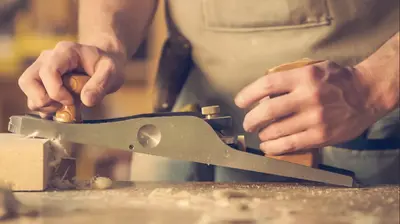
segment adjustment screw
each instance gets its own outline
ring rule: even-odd
[[[210,106],[202,107],[201,109],[202,115],[206,116],[207,120],[208,119],[212,118],[217,117],[220,112],[220,107],[217,105],[212,105],[214,106]]]

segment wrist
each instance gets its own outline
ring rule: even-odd
[[[87,45],[94,46],[102,50],[107,53],[111,54],[119,60],[125,62],[129,60],[129,56],[127,52],[127,49],[124,44],[115,37],[111,35],[107,34],[102,34],[104,35],[96,35],[96,37],[82,38],[80,38],[79,43]]]
[[[356,77],[361,85],[362,93],[365,97],[365,106],[370,112],[373,117],[380,118],[384,116],[399,106],[399,87],[398,74],[397,77],[397,82],[396,80],[396,76],[390,76],[393,78],[389,79],[385,78],[386,75],[385,72],[391,72],[384,69],[380,69],[373,66],[373,64],[371,65],[369,61],[364,61],[354,67],[354,73]]]

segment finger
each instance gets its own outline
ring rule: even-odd
[[[312,126],[317,124],[319,120],[310,112],[306,111],[304,112],[300,112],[276,121],[270,124],[263,129],[259,133],[259,137],[262,142],[277,139],[286,136],[298,133],[304,131],[308,129]]]
[[[29,109],[33,111],[36,111],[46,113],[53,113],[57,111],[57,110],[61,108],[62,104],[59,103],[55,101],[50,100],[47,104],[45,104],[38,106],[37,105],[33,100],[28,98],[28,102],[27,104]]]
[[[55,114],[63,105],[55,101],[52,101],[52,102],[49,106],[43,107],[38,110],[39,112],[40,117],[46,119],[52,119]]]
[[[103,58],[97,62],[95,73],[93,75],[85,85],[82,90],[81,96],[82,102],[85,106],[91,107],[95,105],[101,101],[105,96],[107,94],[115,91],[115,86],[118,85],[120,86],[123,83],[117,83],[121,81],[116,80],[116,75],[111,75],[116,72],[115,66],[112,60],[108,58]]]
[[[79,63],[79,55],[77,52],[79,45],[75,43],[67,42],[59,42],[56,46],[47,59],[43,61],[41,67],[39,71],[39,75],[48,94],[50,98],[63,104],[64,105],[69,105],[73,104],[73,97],[69,92],[63,85],[61,77],[66,72],[77,68]]]
[[[293,93],[294,94],[288,94],[278,97],[267,100],[263,100],[261,103],[254,108],[248,113],[246,115],[244,119],[243,126],[244,130],[250,132],[255,130],[264,126],[275,119],[278,119],[291,114],[297,112],[299,107],[299,102],[297,95]]]
[[[29,109],[33,110],[37,110],[37,109],[47,105],[52,101],[48,95],[45,89],[38,76],[38,72],[41,64],[41,60],[46,57],[46,50],[39,57],[32,65],[28,67],[18,80],[18,84],[20,88],[30,101],[29,101],[28,105]]]
[[[308,129],[308,130],[291,135],[280,138],[273,140],[268,141],[260,143],[260,149],[268,155],[279,155],[283,154],[297,151],[305,149],[317,148],[322,146],[320,139],[320,133],[319,133],[313,129]]]
[[[80,61],[79,60],[80,65],[77,69],[79,70],[83,68],[83,72],[84,70],[89,76],[93,76],[96,70],[97,65],[101,58],[101,56],[105,54],[106,53],[96,47],[88,46],[82,46],[76,51],[78,52]]]
[[[274,73],[264,76],[247,86],[241,91],[236,95],[235,101],[236,105],[241,108],[246,108],[260,100],[268,96],[273,95],[281,94],[289,92],[294,88],[294,81],[288,77],[288,72],[281,72],[279,73]]]
[[[47,94],[47,93],[44,88],[44,87],[40,81],[36,79],[29,79],[31,80],[27,80],[19,81],[19,85],[22,90],[29,100],[28,103],[28,108],[33,111],[36,111],[43,107],[45,107],[49,105],[53,102]]]

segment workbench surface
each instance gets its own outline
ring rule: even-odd
[[[16,197],[23,203],[38,208],[39,214],[36,218],[16,218],[2,222],[7,224],[26,223],[49,223],[66,224],[83,223],[87,224],[122,223],[155,224],[161,223],[232,224],[279,223],[302,223],[306,224],[317,223],[338,223],[342,224],[349,223],[365,224],[382,223],[399,224],[399,185],[364,188],[341,188],[301,184],[289,184],[267,183],[254,184],[216,183],[189,183],[177,184],[155,183],[134,183],[120,182],[116,188],[107,190],[56,191],[44,192],[15,192]]]

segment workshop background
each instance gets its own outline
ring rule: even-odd
[[[78,6],[77,1],[71,0],[0,0],[0,132],[7,132],[7,127],[10,116],[29,112],[26,106],[26,97],[18,87],[17,80],[26,68],[38,57],[42,50],[53,48],[58,41],[65,40],[75,41],[77,37],[77,26]],[[154,20],[148,36],[136,54],[127,66],[125,73],[127,81],[118,92],[107,97],[102,104],[85,112],[91,119],[116,117],[151,112],[151,98],[154,75],[156,71],[161,47],[166,36],[166,28],[164,18],[164,8],[163,1],[160,1],[157,14]],[[140,164],[132,161],[132,154],[111,149],[96,149],[83,145],[77,157],[77,174],[79,178],[89,178],[96,174],[110,177],[117,180],[147,180],[158,176],[156,167],[152,163],[156,160],[140,158]],[[135,170],[146,170],[146,172],[135,172]]]

